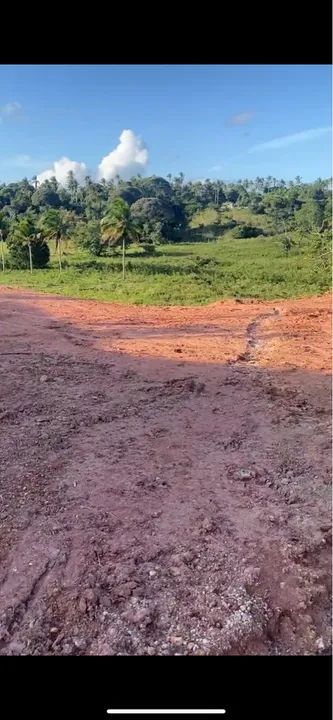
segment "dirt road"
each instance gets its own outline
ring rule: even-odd
[[[255,654],[330,654],[331,472],[330,296],[274,303],[219,302],[204,308],[176,308],[130,307],[52,297],[2,288],[0,292],[0,461],[0,654],[162,654],[166,655]]]

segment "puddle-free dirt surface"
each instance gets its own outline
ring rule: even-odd
[[[104,655],[109,654],[187,655],[236,654],[329,654],[331,650],[330,572],[331,564],[331,375],[331,296],[267,303],[220,302],[203,308],[133,307],[67,299],[2,288],[0,292],[0,475],[0,654]]]

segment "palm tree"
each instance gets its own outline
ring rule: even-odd
[[[46,237],[55,240],[55,248],[58,252],[59,270],[62,271],[62,261],[61,257],[62,253],[62,243],[64,240],[67,244],[72,228],[72,218],[69,212],[56,209],[49,209],[42,217],[40,223],[40,227]]]
[[[125,276],[125,251],[126,245],[138,238],[138,232],[130,216],[130,207],[122,198],[116,197],[110,204],[105,215],[101,221],[101,230],[102,244],[112,247],[122,244],[122,252],[123,280]]]
[[[27,216],[16,221],[10,234],[10,244],[23,248],[28,248],[30,269],[32,274],[33,269],[32,250],[35,254],[37,247],[42,248],[42,263],[37,256],[37,262],[39,266],[43,266],[48,263],[49,255],[49,248],[43,240],[42,232],[39,232],[34,218]]]
[[[5,219],[4,214],[0,212],[0,236],[1,254],[3,271],[5,271],[5,265],[4,248],[3,244],[4,236],[4,231],[6,231],[8,224]]]

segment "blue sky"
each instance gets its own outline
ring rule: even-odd
[[[331,176],[331,65],[278,66],[230,65],[151,65],[9,66],[1,65],[0,70],[0,182],[7,182],[47,171],[60,177],[72,167],[79,179],[85,175],[112,177],[117,172],[125,177],[132,172],[163,175],[183,171],[189,179],[220,178],[228,181],[246,177],[267,176],[290,179],[299,174],[304,181]]]

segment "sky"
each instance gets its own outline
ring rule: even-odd
[[[63,184],[71,168],[80,183],[88,173],[95,179],[110,179],[118,174],[126,179],[135,174],[175,175],[182,171],[190,180],[219,179],[227,181],[270,175],[279,179],[294,179],[298,174],[304,182],[332,176],[331,94],[332,86],[332,69],[329,65],[1,65],[0,73],[0,182],[9,182],[37,175],[41,181],[53,175]]]

